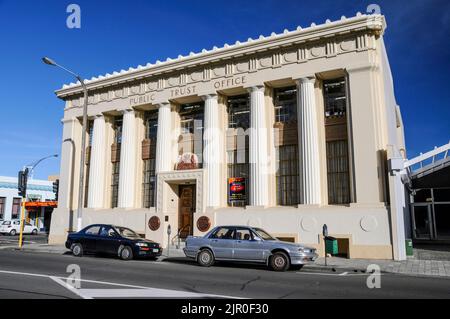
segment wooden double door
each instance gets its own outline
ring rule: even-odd
[[[179,185],[179,218],[178,229],[180,232],[180,238],[185,238],[193,234],[193,227],[194,216],[196,200],[196,185]]]

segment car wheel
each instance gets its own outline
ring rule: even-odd
[[[33,229],[31,234],[33,235],[37,235],[38,231],[37,229]]]
[[[198,254],[197,261],[199,264],[200,265],[204,267],[209,267],[213,265],[214,263],[214,257],[210,249],[204,249]]]
[[[132,250],[129,246],[124,246],[120,252],[120,258],[123,260],[129,260],[133,259],[133,254]]]
[[[83,253],[83,248],[81,244],[79,243],[74,243],[76,244],[72,244],[71,249],[72,252],[75,257],[82,257]]]
[[[276,252],[271,256],[270,263],[270,267],[275,271],[286,271],[290,266],[290,262],[288,256],[283,252]]]
[[[16,231],[15,229],[14,229],[10,231],[10,236],[15,236],[17,232]]]

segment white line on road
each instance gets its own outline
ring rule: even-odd
[[[340,277],[347,276],[368,276],[368,274],[366,273],[350,273],[346,272],[340,273],[328,273],[310,272],[296,272],[297,274],[306,275],[310,275],[329,276],[342,276]]]
[[[71,280],[89,283],[129,288],[134,288],[132,289],[77,289],[63,281],[69,279],[69,277],[55,276],[47,275],[43,274],[29,273],[0,270],[0,273],[15,275],[28,276],[44,278],[49,278],[84,299],[101,298],[130,298],[134,297],[161,298],[215,298],[238,299],[244,299],[239,297],[220,295],[188,292],[184,291],[164,289],[133,285],[91,280],[70,278]]]

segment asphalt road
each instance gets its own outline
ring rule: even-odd
[[[220,264],[210,268],[202,268],[186,259],[174,259],[170,261],[156,262],[142,260],[130,261],[122,261],[117,259],[91,256],[77,258],[69,254],[64,255],[24,252],[7,249],[0,249],[0,298],[155,298],[162,297],[185,298],[215,298],[219,297],[236,298],[409,298],[450,298],[450,279],[428,277],[424,278],[389,274],[380,274],[381,289],[369,289],[366,283],[368,274],[313,272],[306,270],[278,273],[266,270],[263,266]],[[72,280],[73,269],[79,267],[81,274],[81,281]],[[81,289],[75,289],[70,285],[66,285],[68,276],[71,283],[81,283]],[[72,265],[72,270],[67,272],[68,265]]]

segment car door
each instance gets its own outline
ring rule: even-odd
[[[12,226],[14,227],[11,227],[15,229],[18,234],[20,231],[21,222],[19,221],[14,221]]]
[[[119,234],[111,227],[109,226],[102,226],[96,244],[96,251],[99,253],[112,254],[116,254],[118,253],[118,249],[121,243]]]
[[[24,228],[24,233],[27,234],[31,234],[33,227],[30,223],[26,222]]]
[[[88,252],[96,252],[96,248],[97,240],[98,239],[101,226],[99,225],[94,225],[85,230],[85,231],[83,235],[80,239],[81,242],[83,246],[83,249]]]
[[[262,242],[259,238],[255,236],[251,230],[247,228],[236,228],[236,238],[234,250],[234,259],[239,260],[260,261],[264,261],[263,257],[264,253]]]
[[[235,232],[235,228],[231,227],[220,227],[217,231],[212,234],[209,239],[210,246],[211,246],[216,259],[233,259],[233,254],[235,238],[234,239]]]

